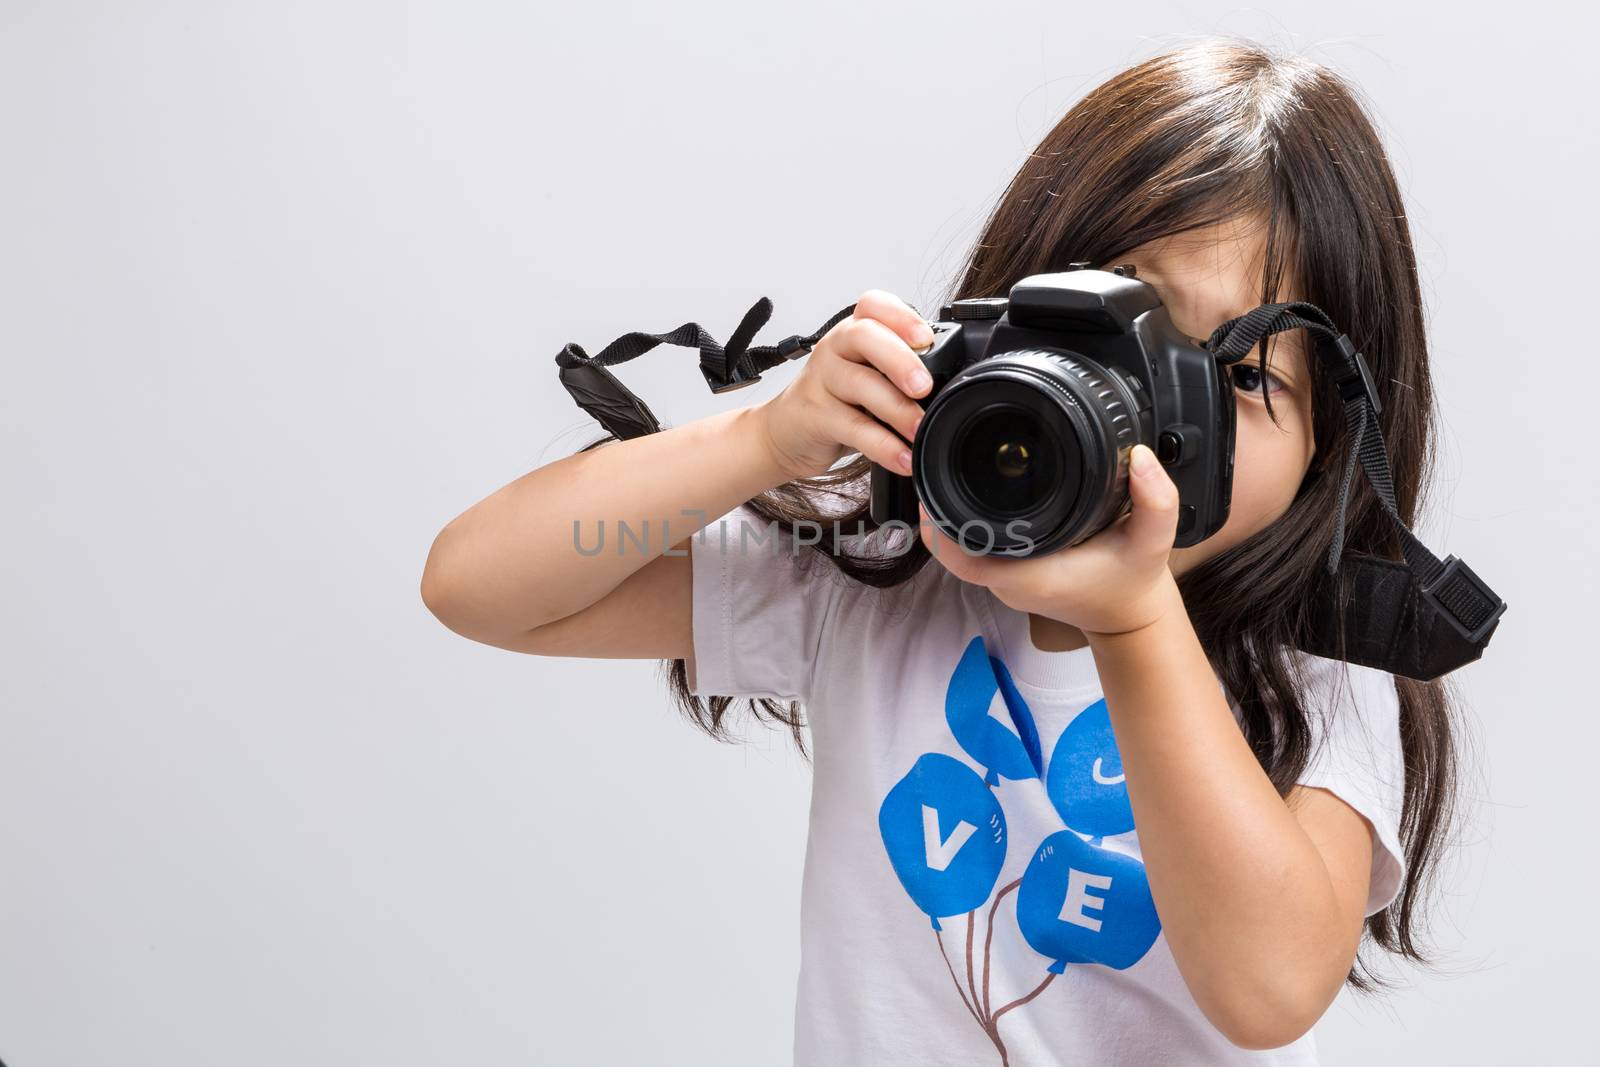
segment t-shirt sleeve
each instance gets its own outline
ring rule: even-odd
[[[824,558],[742,504],[691,536],[693,662],[689,690],[699,696],[757,697],[809,701],[817,659],[845,577]]]
[[[1312,754],[1298,784],[1326,789],[1342,799],[1372,823],[1373,849],[1369,894],[1364,914],[1370,916],[1388,906],[1399,893],[1405,873],[1405,861],[1398,834],[1404,786],[1404,760],[1399,728],[1399,701],[1392,675],[1380,670],[1307,654],[1304,668],[1310,688],[1305,708],[1312,736]]]

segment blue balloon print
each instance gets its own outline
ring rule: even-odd
[[[1045,839],[1025,872],[1018,893],[1017,918],[1025,940],[1036,951],[1054,961],[1047,970],[1060,974],[1068,963],[1097,963],[1124,970],[1140,960],[1153,944],[1161,929],[1143,864],[1132,857],[1087,844],[1073,830],[1063,830]]]
[[[1044,765],[1041,742],[1031,710],[1017,688],[1009,669],[1001,659],[991,656],[990,663],[996,674],[998,686],[1027,757],[1031,773],[1021,777],[1036,778],[1042,774]]]
[[[887,793],[879,812],[879,828],[892,865],[906,892],[939,930],[939,918],[967,913],[982,904],[992,892],[1006,853],[1006,820],[998,800],[980,777],[963,762],[945,754],[923,754],[909,772]]]
[[[1015,780],[1038,778],[1042,769],[1041,745],[1033,717],[1002,661],[987,655],[981,634],[970,640],[950,679],[946,696],[946,720],[956,741],[986,772],[984,781],[991,786],[999,784],[1000,775]],[[997,691],[1002,696],[1005,722],[991,713]]]
[[[1046,792],[1066,826],[1098,838],[1126,833],[1135,827],[1119,753],[1106,702],[1103,698],[1082,711],[1065,728],[1054,746],[1046,776]]]

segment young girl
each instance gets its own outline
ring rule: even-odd
[[[540,655],[670,658],[675,696],[706,731],[724,737],[734,697],[813,742],[814,782],[803,889],[797,1064],[1315,1063],[1312,1027],[1344,984],[1374,984],[1356,952],[1364,931],[1378,947],[1417,960],[1419,906],[1450,809],[1454,751],[1445,689],[1298,652],[1307,623],[1306,590],[1328,555],[1347,440],[1338,396],[1302,330],[1273,335],[1263,355],[1232,366],[1238,428],[1231,514],[1219,534],[1176,550],[1177,489],[1147,446],[1131,449],[1127,515],[1080,545],[1025,559],[970,555],[924,518],[917,534],[871,524],[864,495],[869,460],[904,473],[929,382],[914,351],[932,337],[922,317],[894,295],[873,289],[821,340],[782,393],[763,403],[577,454],[529,473],[468,510],[439,534],[422,579],[425,603],[450,629],[488,644]],[[1216,39],[1161,55],[1110,79],[1064,115],[1009,186],[967,262],[953,298],[1005,295],[1016,280],[1074,263],[1131,264],[1194,339],[1263,302],[1302,298],[1324,309],[1366,355],[1378,385],[1401,517],[1411,522],[1427,466],[1433,415],[1422,310],[1405,210],[1379,139],[1348,86],[1318,64]],[[1393,526],[1359,478],[1347,513],[1346,550],[1399,558]],[[594,553],[604,520],[662,533]]]

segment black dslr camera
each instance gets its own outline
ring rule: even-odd
[[[941,308],[931,347],[920,354],[935,384],[920,402],[926,412],[912,445],[913,475],[898,475],[874,463],[870,472],[870,511],[873,522],[918,525],[918,499],[938,526],[972,553],[1014,556],[1038,555],[1081,542],[1114,521],[1128,508],[1129,453],[1137,442],[1152,447],[1181,494],[1176,546],[1192,545],[1218,532],[1228,517],[1231,496],[1235,416],[1232,378],[1211,352],[1176,328],[1152,286],[1137,279],[1131,265],[1104,271],[1073,263],[1067,271],[1024,277],[1003,297],[960,300]]]

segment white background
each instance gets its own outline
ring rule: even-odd
[[[1410,205],[1445,425],[1430,543],[1468,559],[1512,604],[1486,660],[1458,674],[1472,705],[1478,775],[1437,928],[1447,967],[1376,1003],[1342,997],[1318,1029],[1328,1064],[1569,1062],[1592,1054],[1594,743],[1594,430],[1593,14],[1552,6],[1294,3],[1265,10],[1217,4],[607,3],[5,3],[0,8],[0,472],[6,510],[0,569],[0,1057],[13,1067],[257,1064],[782,1064],[789,1054],[808,773],[780,735],[751,729],[745,747],[716,746],[674,716],[652,662],[544,661],[469,644],[436,624],[416,593],[427,545],[444,521],[506,481],[589,441],[592,428],[557,385],[557,348],[697,320],[723,338],[762,294],[778,307],[765,342],[813,328],[868,287],[891,288],[930,313],[987,210],[1031,147],[1071,103],[1110,74],[1198,33],[1239,33],[1331,63],[1371,100]],[[784,372],[747,393],[711,398],[685,349],[662,349],[622,374],[672,423],[770,395]]]

